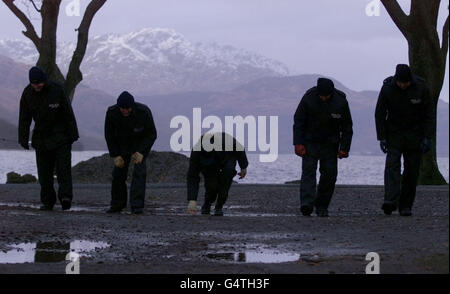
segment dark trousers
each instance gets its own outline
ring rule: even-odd
[[[56,167],[57,180],[59,185],[58,192],[58,198],[60,202],[64,200],[72,201],[73,195],[73,191],[71,171],[71,145],[65,145],[52,150],[36,149],[36,161],[37,165],[39,182],[41,186],[41,191],[40,195],[42,204],[52,207],[56,204],[56,193],[54,187],[54,172]]]
[[[306,144],[306,150],[307,154],[302,158],[302,172],[300,190],[300,200],[301,206],[309,206],[324,209],[328,209],[334,191],[337,178],[338,169],[337,168],[337,146],[312,144]],[[319,163],[320,178],[318,187],[316,187],[316,176],[317,168]]]
[[[228,198],[228,193],[232,183],[233,179],[236,174],[236,159],[229,159],[220,169],[214,168],[208,169],[204,169],[202,173],[204,177],[205,195],[205,206],[209,206],[217,200],[215,208],[222,208]]]
[[[384,177],[385,187],[385,196],[384,203],[388,204],[392,204],[401,209],[404,208],[412,208],[415,199],[416,189],[419,173],[422,154],[420,150],[400,150],[399,148],[389,147],[387,152]],[[401,160],[402,154],[404,161],[404,171],[402,176],[401,174]]]
[[[125,162],[125,164],[123,168],[114,167],[112,175],[111,203],[111,207],[117,209],[124,209],[127,205],[127,187],[126,183],[131,156],[122,156]],[[144,157],[142,163],[134,165],[130,190],[130,204],[131,210],[144,208],[146,184],[146,177],[147,173],[146,162],[146,157]]]

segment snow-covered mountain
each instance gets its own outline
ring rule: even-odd
[[[284,76],[289,74],[288,68],[282,63],[248,51],[215,43],[207,44],[190,42],[180,34],[171,29],[153,28],[147,28],[140,31],[122,35],[114,34],[103,35],[90,38],[85,58],[81,67],[84,77],[84,83],[94,88],[100,89],[114,95],[126,89],[134,93],[147,95],[151,94],[170,93],[185,91],[214,91],[230,89],[247,82],[266,76]],[[34,64],[38,56],[33,44],[24,38],[23,40],[0,40],[0,54],[7,56],[18,62],[29,64]],[[65,73],[75,47],[75,43],[60,43],[58,47],[58,55],[57,62]]]

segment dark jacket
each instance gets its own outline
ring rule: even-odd
[[[200,151],[191,151],[189,167],[187,177],[188,200],[196,200],[198,195],[200,178],[200,173],[217,173],[226,166],[230,168],[230,162],[233,169],[233,176],[236,175],[235,164],[238,163],[240,168],[243,169],[247,168],[249,163],[243,146],[238,143],[235,138],[232,138],[233,144],[232,151],[219,151],[213,150],[209,152],[204,150],[202,145]],[[225,150],[225,138],[226,134],[222,133],[222,150]],[[203,139],[202,135],[200,142]]]
[[[404,143],[415,145],[417,148],[421,140],[426,137],[431,139],[433,134],[433,128],[435,121],[434,108],[430,97],[429,90],[424,80],[417,76],[413,76],[413,80],[409,88],[405,90],[401,90],[396,84],[394,76],[385,79],[377,102],[375,114],[377,137],[378,140],[387,140],[389,145],[400,145]]]
[[[121,114],[120,109],[117,105],[109,107],[106,114],[105,123],[105,137],[110,155],[111,157],[124,156],[128,156],[138,152],[146,156],[147,156],[157,137],[157,133],[151,111],[147,106],[136,102],[129,117],[125,117]]]
[[[24,89],[20,103],[19,124],[18,131],[19,144],[28,145],[31,121],[34,120],[35,124],[32,136],[32,144],[33,148],[51,150],[67,144],[71,144],[79,138],[78,130],[76,120],[70,103],[64,91],[63,87],[53,82],[48,81],[40,92],[37,92],[29,85]]]
[[[314,143],[338,145],[340,150],[347,152],[350,151],[353,133],[353,124],[349,106],[344,93],[335,89],[330,99],[325,102],[321,100],[318,94],[317,88],[314,87],[307,91],[301,100],[295,113],[293,130],[294,136],[294,145],[304,145],[307,143]]]

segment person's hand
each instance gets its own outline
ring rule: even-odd
[[[247,173],[247,169],[245,168],[246,169],[241,169],[241,171],[237,174],[239,175],[239,179],[241,179],[245,178],[245,177]]]
[[[349,153],[341,150],[339,150],[338,153],[338,158],[340,159],[347,158],[349,157]]]
[[[428,138],[424,138],[421,143],[420,146],[421,149],[423,154],[427,153],[431,148],[431,142]]]
[[[28,142],[24,143],[26,142],[21,142],[20,144],[22,147],[23,148],[26,150],[29,150],[29,143]]]
[[[298,156],[302,157],[306,155],[306,149],[304,145],[295,145],[295,154]]]
[[[143,154],[142,154],[138,152],[137,152],[133,154],[132,157],[133,160],[135,164],[139,164],[142,163],[144,157]]]
[[[387,145],[387,141],[385,140],[380,140],[380,148],[382,151],[382,152],[386,154],[388,150]]]
[[[188,204],[187,213],[192,215],[196,215],[197,213],[197,201],[193,200],[190,200]]]
[[[119,168],[123,168],[125,164],[125,163],[122,157],[120,156],[115,157],[113,158],[114,162],[114,165]]]

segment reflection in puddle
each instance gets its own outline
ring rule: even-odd
[[[257,213],[235,212],[230,212],[225,210],[224,213],[224,217],[297,217],[299,216],[295,214],[283,213]],[[154,213],[154,215],[161,216],[190,216],[186,212],[182,211],[184,212],[174,212],[176,213],[169,212],[171,213],[160,212]],[[198,211],[197,216],[206,217],[209,215],[201,215]],[[158,209],[159,211],[164,210],[162,209]],[[213,216],[213,211],[211,215],[209,216]]]
[[[284,252],[275,251],[271,250],[259,250],[257,251],[233,252],[211,253],[207,254],[206,257],[218,261],[223,261],[243,263],[276,263],[291,262],[296,261],[300,259],[300,254]]]
[[[109,247],[110,245],[104,242],[95,242],[83,240],[77,240],[69,243],[65,242],[47,242],[27,243],[15,244],[8,246],[13,249],[6,252],[0,252],[0,264],[34,263],[44,263],[61,262],[66,260],[66,255],[70,252],[75,252],[83,256],[90,256],[86,253],[94,251],[97,249],[101,249]]]

